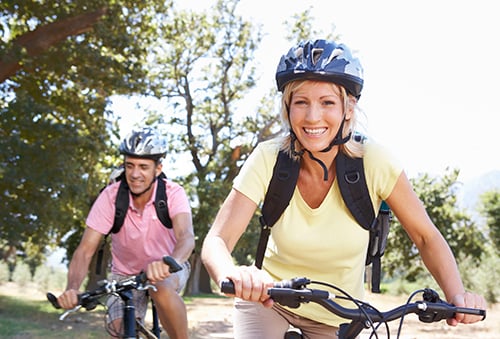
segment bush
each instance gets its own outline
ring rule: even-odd
[[[32,278],[29,266],[25,263],[23,262],[19,262],[21,263],[17,263],[14,269],[12,276],[12,281],[16,283],[20,286],[24,286],[31,281]]]
[[[9,269],[8,264],[2,261],[0,263],[0,284],[2,284],[8,282],[10,277],[10,273]]]
[[[467,259],[460,260],[459,263],[460,272],[466,289],[483,295],[488,303],[496,303],[500,301],[500,286],[497,281],[500,281],[500,258],[491,250],[483,255],[480,265],[475,264],[473,260]]]
[[[44,292],[52,290],[64,290],[65,286],[66,274],[63,270],[50,267],[42,266],[38,266],[35,271],[35,274],[33,280],[37,287],[40,291]]]

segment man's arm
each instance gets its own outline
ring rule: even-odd
[[[74,253],[68,269],[68,277],[66,290],[62,295],[58,297],[58,301],[61,306],[66,309],[72,308],[77,305],[77,295],[80,287],[88,272],[89,266],[93,256],[102,238],[102,234],[88,227],[85,230],[80,243]]]
[[[173,228],[176,239],[176,244],[174,250],[169,255],[175,259],[178,263],[182,263],[188,260],[195,246],[195,242],[191,216],[189,213],[178,213],[172,220]],[[161,281],[170,275],[168,266],[161,260],[149,264],[147,268],[147,273],[148,279],[152,282]]]
[[[176,245],[173,251],[170,255],[180,263],[185,262],[190,256],[195,246],[195,241],[191,215],[188,213],[178,213],[172,220],[173,228],[176,240]]]

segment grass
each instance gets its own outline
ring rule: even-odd
[[[0,295],[0,332],[3,338],[66,338],[70,337],[79,338],[101,338],[105,337],[105,332],[101,321],[95,322],[96,317],[102,317],[98,311],[94,312],[83,312],[73,320],[62,322],[57,319],[62,311],[54,309],[48,302],[43,300],[37,301],[8,296]],[[79,331],[76,336],[74,330]],[[85,320],[80,319],[84,316]]]
[[[104,325],[104,307],[98,307],[92,311],[87,311],[81,310],[77,313],[71,314],[63,321],[59,321],[58,317],[62,314],[61,310],[54,309],[50,303],[45,300],[33,300],[29,298],[10,296],[0,294],[0,337],[7,339],[9,338],[14,339],[28,338],[32,339],[43,338],[76,338],[80,339],[103,338],[108,338]],[[184,297],[186,304],[196,303],[196,298],[224,298],[217,295],[204,294],[193,297]]]
[[[0,296],[0,332],[4,336],[12,336],[20,333],[21,332],[28,332],[40,330],[40,326],[39,323],[48,323],[51,313],[46,304],[41,301],[35,301],[29,302],[15,298],[6,296]],[[55,317],[56,313],[52,313]]]

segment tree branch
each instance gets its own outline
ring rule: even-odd
[[[57,21],[37,28],[20,36],[14,40],[12,48],[6,53],[4,58],[0,62],[0,83],[3,82],[22,68],[21,63],[22,56],[17,52],[24,49],[29,57],[35,57],[43,53],[51,47],[57,44],[70,36],[81,34],[87,32],[105,15],[107,8],[102,8],[92,12],[79,15],[69,18]]]

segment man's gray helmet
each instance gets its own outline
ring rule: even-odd
[[[320,40],[312,41],[302,42],[290,49],[288,53],[282,56],[277,69],[276,76],[277,86],[279,91],[283,91],[286,84],[294,80],[303,79],[326,81],[335,83],[344,87],[348,93],[359,99],[363,85],[363,69],[358,59],[352,56],[351,52],[348,47],[343,44],[338,44],[332,41]]]
[[[128,155],[133,157],[146,158],[157,161],[165,157],[167,150],[167,144],[166,139],[157,134],[153,129],[148,127],[140,130],[134,130],[123,139],[119,147],[120,154]]]

